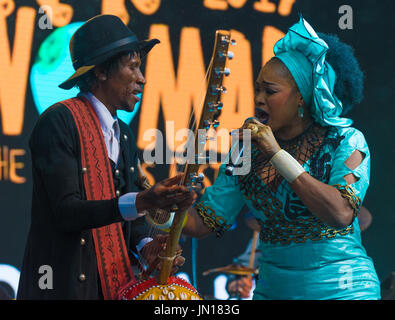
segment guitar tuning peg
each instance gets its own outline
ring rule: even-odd
[[[236,40],[232,39],[231,38],[230,43],[232,46],[233,46],[237,44]]]
[[[228,53],[221,51],[220,52],[219,50],[218,55],[220,59],[225,59],[226,57],[230,60],[233,59],[234,55],[235,54],[231,51],[226,52]]]
[[[214,70],[218,78],[221,74],[224,74],[225,76],[229,76],[230,72],[230,69],[229,68],[225,68],[222,70],[219,68],[215,68],[215,70]]]
[[[217,128],[219,125],[219,121],[217,120],[215,120],[212,122],[208,120],[204,120],[203,125],[206,130],[209,130],[210,129],[211,125],[215,128]]]
[[[204,180],[205,176],[203,173],[199,173],[197,177],[197,181],[200,182],[202,182]]]
[[[196,173],[192,173],[189,175],[191,182],[191,184],[194,185],[200,183],[204,180],[205,176],[203,173],[199,173],[197,176]]]
[[[222,86],[220,87],[212,86],[212,95],[215,95],[219,93],[219,92],[224,93],[228,92],[227,91],[226,88]]]
[[[229,38],[229,36],[222,36],[220,39],[220,40],[223,46],[224,45],[225,45],[231,41]]]
[[[220,101],[216,102],[218,103],[210,102],[208,104],[209,112],[218,111],[222,109],[223,107],[223,103]]]

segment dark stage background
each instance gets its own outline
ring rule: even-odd
[[[251,87],[261,65],[271,53],[270,43],[296,21],[300,12],[316,31],[335,34],[355,48],[355,53],[365,74],[364,101],[349,114],[355,121],[354,126],[364,133],[371,150],[371,182],[364,203],[373,215],[373,223],[361,236],[369,256],[373,258],[380,281],[384,280],[395,268],[394,241],[395,217],[393,211],[395,168],[393,164],[395,149],[393,140],[394,96],[395,83],[393,58],[395,46],[393,37],[395,2],[391,0],[374,1],[364,0],[287,1],[231,0],[153,0],[123,0],[55,1],[11,0],[1,2],[0,11],[0,258],[0,283],[12,294],[21,264],[30,221],[30,209],[32,185],[31,169],[28,139],[40,113],[52,103],[65,98],[55,89],[56,85],[71,74],[71,70],[59,66],[65,61],[67,32],[53,34],[69,24],[85,21],[95,15],[105,12],[120,15],[141,39],[168,31],[174,75],[184,79],[185,88],[194,92],[194,68],[199,62],[194,58],[203,55],[205,71],[211,55],[215,29],[236,29],[240,45],[234,60],[235,77],[247,77],[232,85],[239,89],[238,112],[224,114],[222,127],[234,128],[252,113]],[[252,234],[240,216],[234,228],[218,240],[215,235],[196,241],[196,272],[197,278],[193,278],[192,239],[183,238],[184,255],[187,259],[182,271],[187,273],[203,295],[215,296],[213,281],[218,274],[202,277],[202,271],[230,264],[233,258],[243,252]],[[195,98],[186,94],[185,110],[176,109],[177,101],[170,98],[166,100],[163,93],[171,74],[161,74],[160,70],[167,65],[168,59],[158,63],[148,59],[143,66],[147,79],[147,86],[142,99],[142,105],[129,121],[141,148],[145,146],[139,130],[150,126],[152,118],[158,119],[157,126],[162,129],[165,120],[171,120],[171,116],[164,114],[163,110],[175,110],[178,114],[188,113]],[[353,11],[353,29],[342,30],[338,23],[342,15],[338,12],[341,5],[350,5]],[[154,168],[144,167],[151,179],[158,181],[168,176],[170,167],[158,165]],[[39,9],[41,5],[49,5],[53,10],[52,20],[48,20]],[[216,167],[207,168],[209,183],[214,179]],[[199,42],[198,50],[187,56],[188,47]],[[182,67],[186,73],[185,80],[179,71]],[[185,56],[182,66],[178,59]],[[47,27],[49,22],[53,22],[52,29]],[[148,89],[149,82],[155,84]]]

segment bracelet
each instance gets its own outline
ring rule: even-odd
[[[333,187],[337,189],[340,193],[342,197],[346,199],[349,203],[353,210],[353,220],[358,214],[362,203],[359,197],[357,196],[356,195],[354,190],[352,186],[348,185],[334,184]]]
[[[298,178],[301,174],[305,172],[304,168],[300,165],[298,161],[293,158],[287,151],[281,149],[271,158],[270,163],[274,166],[281,176],[285,178],[289,183],[291,183]]]

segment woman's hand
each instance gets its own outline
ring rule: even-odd
[[[267,159],[271,159],[281,148],[277,142],[270,127],[260,122],[255,118],[248,118],[244,123],[242,127],[236,131],[236,137],[238,133],[238,138],[242,140],[243,138],[243,129],[251,129],[251,139]]]

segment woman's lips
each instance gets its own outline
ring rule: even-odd
[[[255,115],[259,120],[261,122],[264,124],[266,124],[268,122],[269,118],[269,114],[264,110],[259,108],[255,108]]]

